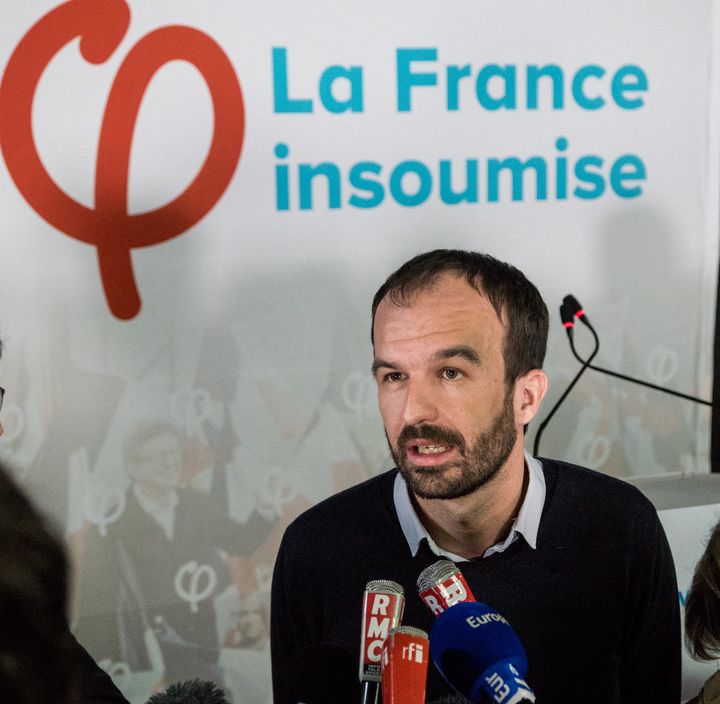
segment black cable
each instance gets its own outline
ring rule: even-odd
[[[716,408],[720,406],[710,401],[664,387],[595,365],[591,364],[593,355],[585,361],[577,352],[574,346],[573,337],[569,335],[571,349],[574,355],[579,362],[591,369],[623,380],[628,381],[659,391],[704,405]],[[577,316],[588,328],[596,339],[598,339],[594,328],[587,318],[578,301],[573,296],[569,295],[565,297],[563,305],[569,305],[573,310],[573,314]]]
[[[546,426],[557,410],[584,372],[589,369],[681,398],[714,408],[720,408],[720,403],[716,403],[642,380],[592,364],[593,360],[599,351],[599,338],[593,326],[589,321],[580,304],[574,296],[567,294],[560,309],[562,322],[566,329],[572,353],[582,366],[565,391],[553,407],[539,428],[534,440],[533,453],[537,457],[541,436]],[[573,329],[575,316],[585,324],[592,334],[595,342],[595,347],[588,359],[583,359],[576,350],[574,343]]]
[[[581,362],[582,366],[559,399],[554,405],[538,428],[534,441],[533,450],[533,455],[538,456],[540,440],[547,425],[559,407],[568,395],[587,368],[592,368],[591,363],[599,351],[599,339],[593,328],[589,326],[594,337],[595,342],[595,346],[593,351],[587,360],[582,360],[575,350],[573,339],[573,328],[574,312],[571,311],[567,303],[563,303],[560,309],[562,320],[567,332],[571,348],[576,358]]]

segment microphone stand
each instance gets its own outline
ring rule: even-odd
[[[614,371],[610,370],[591,364],[594,354],[586,361],[577,353],[574,343],[572,335],[569,335],[570,346],[573,354],[578,361],[586,367],[599,372],[655,390],[659,391],[704,405],[715,408],[720,408],[720,405],[713,402],[667,388]],[[598,337],[594,328],[588,320],[586,315],[581,311],[579,318],[589,328],[597,343]]]
[[[381,688],[379,682],[369,681],[364,681],[361,702],[361,704],[381,704]]]
[[[546,426],[557,410],[584,372],[589,369],[627,381],[716,409],[720,409],[720,404],[664,387],[592,364],[592,362],[599,350],[599,338],[594,328],[587,318],[579,302],[571,295],[567,295],[560,309],[561,318],[567,333],[572,353],[582,366],[567,388],[538,429],[533,446],[533,455],[538,456],[540,438]],[[580,356],[575,347],[573,334],[574,320],[576,316],[585,324],[592,334],[595,342],[595,348],[588,358],[584,359]]]
[[[589,327],[594,337],[595,346],[593,351],[587,360],[582,360],[575,350],[573,337],[574,313],[570,308],[567,303],[563,303],[560,309],[561,317],[568,336],[571,348],[575,357],[581,362],[582,366],[550,411],[539,427],[534,440],[533,449],[533,455],[538,457],[540,440],[547,425],[565,399],[574,387],[579,379],[588,368],[593,368],[591,363],[599,351],[599,339],[594,329]]]

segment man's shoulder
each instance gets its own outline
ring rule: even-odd
[[[619,478],[591,469],[562,461],[542,458],[541,462],[550,491],[560,503],[565,504],[570,502],[579,507],[583,506],[615,515],[642,512],[650,516],[655,516],[656,512],[652,502],[635,486]]]
[[[343,537],[349,539],[364,540],[372,533],[374,527],[387,526],[388,518],[392,511],[392,489],[396,471],[391,470],[354,485],[314,505],[299,515],[286,529],[283,541],[286,545],[298,541],[306,545],[315,542],[322,543],[328,541],[328,536]]]
[[[585,467],[559,460],[554,460],[543,458],[541,460],[546,477],[553,474],[557,476],[558,486],[562,488],[580,489],[584,491],[597,492],[625,498],[629,501],[639,501],[643,503],[650,503],[641,491],[623,479]]]
[[[308,564],[342,564],[349,574],[354,574],[356,566],[363,564],[365,568],[377,557],[380,545],[384,548],[383,553],[391,551],[391,546],[402,544],[402,534],[393,508],[392,489],[395,472],[386,472],[347,489],[324,500],[299,515],[285,530],[276,563],[293,574],[300,568],[306,572]]]
[[[542,460],[548,489],[540,527],[539,544],[575,551],[574,560],[589,559],[614,564],[619,560],[636,560],[640,555],[651,556],[656,549],[665,550],[663,531],[654,505],[639,489],[620,479],[586,468],[563,462]]]
[[[306,525],[310,525],[319,522],[324,524],[335,517],[342,519],[346,518],[348,514],[365,513],[376,504],[387,504],[388,499],[392,502],[392,489],[396,470],[389,470],[341,491],[321,501],[302,513],[294,522]]]

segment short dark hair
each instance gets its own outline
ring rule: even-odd
[[[444,273],[454,273],[465,278],[467,283],[480,293],[486,295],[501,321],[505,314],[507,322],[503,351],[505,366],[505,382],[510,384],[530,370],[542,368],[547,346],[548,326],[548,311],[539,291],[518,269],[487,254],[478,252],[446,249],[437,249],[419,255],[408,261],[390,276],[375,294],[372,305],[371,341],[374,341],[373,330],[376,311],[379,304],[386,296],[395,305],[404,306],[409,305],[414,295],[432,288]]]
[[[685,603],[685,629],[687,645],[694,657],[705,660],[712,660],[720,655],[720,521],[713,530],[705,550],[696,567],[690,591]]]

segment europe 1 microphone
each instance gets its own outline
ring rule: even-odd
[[[460,602],[439,615],[430,632],[430,653],[435,666],[449,684],[458,692],[474,704],[493,702],[500,704],[519,704],[523,702],[535,702],[536,697],[525,680],[528,668],[527,657],[518,637],[506,619],[491,607],[478,602]]]
[[[500,704],[518,704],[522,702],[535,702],[535,695],[524,680],[528,667],[526,655],[520,641],[507,620],[489,606],[477,602],[460,569],[450,560],[439,560],[422,571],[417,581],[420,597],[437,618],[430,634],[430,654],[435,666],[448,684],[460,694],[472,702],[496,702]]]

